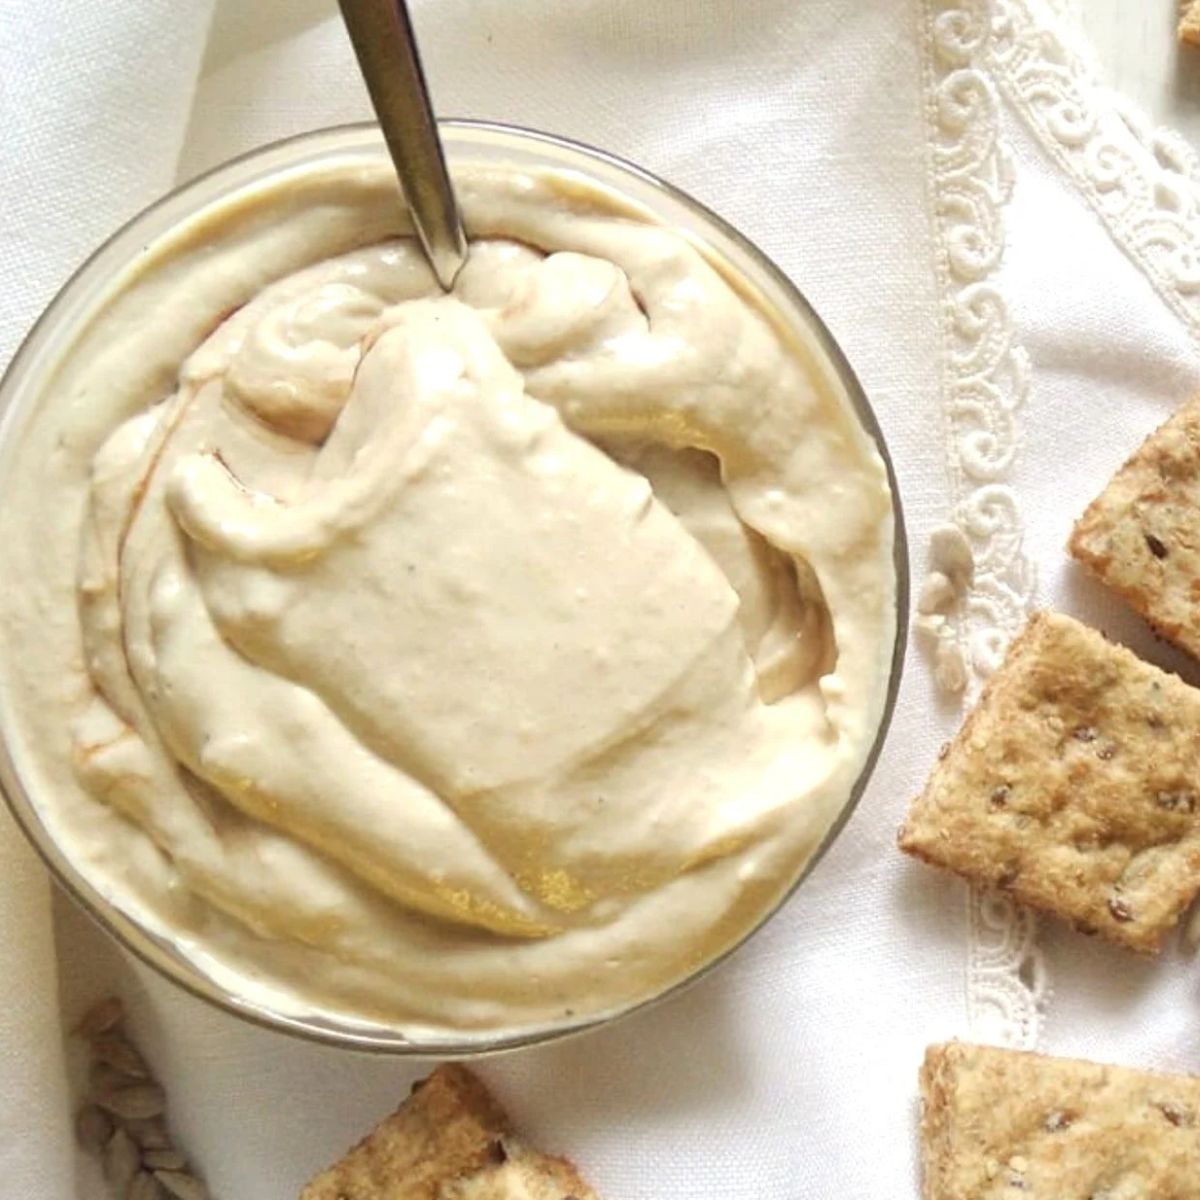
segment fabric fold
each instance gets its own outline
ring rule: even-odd
[[[57,995],[56,963],[51,916],[51,884],[44,868],[6,811],[0,811],[0,910],[4,915],[4,934],[0,941],[0,1094],[0,1175],[14,1195],[69,1196],[73,1189],[71,1113],[59,1017],[52,999]]]
[[[34,320],[74,269],[125,220],[172,184],[215,0],[179,6],[167,0],[119,0],[73,7],[68,19],[31,0],[9,0],[0,23],[0,100],[7,130],[0,144],[0,176],[4,181],[4,209],[0,224],[0,274],[8,283],[0,292],[0,366],[6,365]],[[65,1056],[59,1015],[52,1000],[57,990],[50,882],[42,866],[6,812],[0,814],[0,910],[5,916],[0,956],[0,1175],[9,1194],[63,1198],[75,1194],[73,1141]]]

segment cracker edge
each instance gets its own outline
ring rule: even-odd
[[[1118,582],[1110,575],[1107,567],[1113,556],[1097,551],[1087,544],[1089,539],[1110,526],[1103,511],[1109,491],[1117,481],[1140,465],[1141,458],[1166,428],[1193,415],[1200,422],[1200,392],[1181,404],[1152,430],[1114,473],[1073,524],[1066,548],[1069,555],[1097,581],[1127,604],[1156,634],[1195,658],[1200,659],[1200,629],[1193,633],[1185,624],[1150,612],[1147,598],[1158,590],[1148,583],[1141,586]],[[1200,0],[1192,0],[1194,45],[1200,46]]]
[[[473,1118],[480,1131],[498,1141],[512,1135],[512,1125],[507,1113],[480,1079],[464,1066],[456,1063],[447,1063],[439,1066],[428,1076],[414,1084],[411,1092],[397,1108],[378,1122],[337,1160],[321,1170],[306,1183],[298,1200],[323,1200],[328,1188],[339,1183],[339,1173],[350,1166],[356,1157],[369,1158],[375,1145],[389,1143],[397,1134],[397,1125],[417,1108],[431,1107],[430,1101],[443,1099],[463,1116]]]
[[[1008,676],[1031,651],[1030,646],[1039,631],[1055,616],[1062,616],[1097,638],[1119,657],[1128,656],[1138,665],[1178,678],[1152,663],[1147,662],[1119,643],[1113,642],[1098,630],[1070,616],[1047,609],[1040,609],[1031,614],[1025,626],[1012,642],[1003,662],[985,685],[977,701],[955,736],[947,745],[947,753],[939,756],[922,792],[913,799],[897,835],[897,844],[903,852],[933,868],[955,875],[973,885],[997,891],[995,882],[942,861],[911,840],[913,814],[956,744],[967,737],[994,694],[1005,689]],[[1013,902],[1031,910],[1045,914],[1086,936],[1095,936],[1110,944],[1150,959],[1159,954],[1195,899],[1185,906],[1174,922],[1164,928],[1115,928],[1094,926],[1046,903],[1024,897],[1012,891],[1000,890]]]
[[[950,1062],[952,1049],[957,1043],[937,1043],[927,1047],[919,1073],[920,1107],[919,1133],[923,1200],[943,1200],[945,1165],[949,1152],[950,1135],[949,1120],[950,1113],[949,1090],[946,1085],[946,1069]]]
[[[1178,36],[1181,43],[1200,47],[1200,0],[1185,0],[1178,25]]]

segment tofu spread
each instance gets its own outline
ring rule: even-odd
[[[693,241],[616,195],[567,173],[473,166],[456,173],[471,254],[451,294],[441,294],[407,230],[383,162],[293,173],[211,205],[147,248],[82,328],[40,398],[9,427],[0,528],[3,705],[13,761],[49,832],[73,864],[111,903],[174,945],[233,993],[290,1013],[322,1012],[428,1035],[484,1036],[608,1012],[665,989],[733,944],[780,900],[845,804],[881,722],[895,633],[892,503],[883,462],[850,403],[810,351]]]

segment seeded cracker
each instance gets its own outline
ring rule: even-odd
[[[929,1047],[921,1073],[924,1200],[1107,1200],[1191,1200],[1200,1195],[1200,1078],[1165,1075],[1001,1049],[954,1043]]]
[[[1181,16],[1178,28],[1178,36],[1181,41],[1195,45],[1200,45],[1200,0],[1183,0],[1181,7]]]
[[[1115,591],[1165,637],[1200,659],[1200,541],[1195,532],[1200,522],[1200,397],[1196,397],[1177,411],[1144,442],[1077,522],[1069,542],[1069,552],[1100,580]]]
[[[899,839],[903,850],[974,881],[1010,891],[1015,898],[1142,953],[1155,951],[1200,887],[1200,693],[1066,616],[1043,611],[1031,618],[911,809]]]
[[[407,1101],[337,1163],[308,1183],[299,1200],[598,1200],[568,1161],[524,1148],[514,1137],[507,1116],[476,1077],[459,1065],[443,1065],[415,1089]]]

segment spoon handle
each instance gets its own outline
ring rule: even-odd
[[[466,258],[467,246],[461,217],[449,176],[405,0],[339,0],[342,16],[397,173],[421,245],[442,288],[449,290]]]

